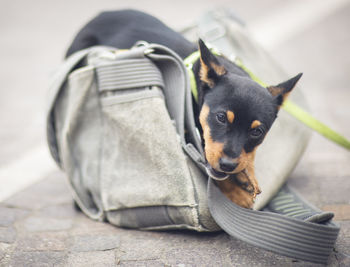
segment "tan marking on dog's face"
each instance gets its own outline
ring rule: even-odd
[[[291,92],[283,93],[283,91],[284,89],[279,87],[271,86],[266,88],[269,90],[268,91],[272,94],[270,95],[277,97],[275,96],[282,95],[282,103],[288,98]],[[279,111],[282,104],[277,107],[277,111],[278,109]]]
[[[231,123],[233,123],[235,116],[233,112],[233,111],[228,110],[226,113],[227,117],[227,120]]]
[[[252,152],[246,153],[247,152],[243,149],[239,157],[235,159],[231,160],[234,162],[238,162],[238,165],[233,172],[229,173],[232,174],[236,174],[248,168],[250,169],[254,169],[254,163],[256,151],[256,147]]]
[[[200,57],[201,68],[200,69],[200,80],[207,84],[211,88],[215,87],[213,86],[215,85],[213,80],[209,78],[208,79],[209,68],[203,61]]]
[[[212,69],[213,69],[218,76],[222,76],[222,75],[226,74],[226,68],[225,70],[224,66],[215,64],[216,63],[211,62],[210,64]]]
[[[210,108],[205,103],[201,110],[199,119],[203,130],[203,136],[205,143],[204,149],[206,158],[211,167],[217,170],[220,170],[219,160],[225,155],[223,151],[224,147],[224,143],[218,142],[213,140],[211,136],[211,131],[207,121],[210,112]],[[238,162],[238,166],[236,168],[231,174],[235,174],[241,172],[246,169],[254,170],[254,163],[256,148],[253,151],[248,153],[243,149],[239,157],[231,160],[234,162]]]
[[[215,82],[207,76],[211,68],[219,77],[225,74],[226,74],[226,70],[224,67],[213,62],[210,62],[210,66],[206,65],[202,59],[201,57],[200,60],[201,66],[199,76],[200,74],[200,80],[207,84],[208,84],[209,87],[212,88],[215,86]]]
[[[245,169],[249,167],[254,167],[254,161],[256,153],[256,147],[254,150],[248,153],[247,154],[243,148],[243,150],[239,158],[240,164],[244,165],[245,167],[241,169]]]
[[[261,122],[257,120],[254,120],[251,125],[252,130],[253,129],[261,125]]]
[[[274,86],[270,86],[266,88],[268,89],[267,90],[271,93],[272,96],[276,96],[282,93],[283,92],[283,88]]]
[[[233,202],[242,207],[247,208],[252,208],[254,203],[255,197],[262,192],[255,176],[254,166],[254,162],[256,150],[255,148],[252,152],[247,153],[244,151],[242,151],[242,155],[239,157],[241,161],[239,168],[242,169],[236,174],[236,179],[243,183],[247,183],[246,190],[235,182],[230,179],[227,179],[223,181],[216,181],[219,187],[223,194]],[[245,168],[242,167],[245,166]]]
[[[203,137],[205,141],[205,145],[204,149],[206,158],[208,162],[214,169],[218,169],[220,157],[221,158],[223,154],[224,143],[214,141],[211,136],[210,129],[209,124],[208,126],[207,120],[210,110],[210,108],[205,104],[204,104],[201,110],[200,115],[200,121],[203,131]]]

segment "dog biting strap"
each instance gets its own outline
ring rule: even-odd
[[[214,180],[208,179],[208,205],[213,217],[220,227],[232,236],[251,244],[286,256],[318,263],[326,263],[335,243],[340,229],[335,223],[331,222],[334,214],[330,212],[323,212],[307,203],[285,184],[261,211],[242,208],[225,197],[217,186]],[[234,43],[241,48],[240,53],[246,57],[253,56],[256,61],[256,53],[266,60],[266,55],[254,50],[252,44],[239,28],[242,28],[241,22],[227,12],[213,12],[204,15],[198,23],[199,32],[204,40],[220,48],[220,52],[226,55],[249,74],[251,78],[265,88],[266,84],[247,68],[237,57]],[[308,113],[297,106],[292,101],[287,101],[283,108],[289,113],[304,123],[327,137],[349,149],[349,142],[315,119]],[[251,48],[246,51],[242,50],[245,46]]]

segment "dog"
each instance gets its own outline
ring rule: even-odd
[[[275,86],[263,87],[251,79],[247,72],[223,56],[213,54],[203,41],[199,40],[198,47],[187,40],[180,34],[168,27],[155,17],[136,10],[105,11],[88,23],[76,36],[66,54],[68,56],[79,50],[98,45],[112,46],[121,49],[127,49],[133,46],[137,41],[141,40],[151,43],[156,43],[166,46],[174,51],[183,59],[199,49],[200,57],[193,65],[193,70],[197,85],[198,98],[194,108],[194,112],[196,123],[202,137],[206,162],[206,172],[213,178],[220,189],[231,201],[244,208],[252,208],[256,197],[261,192],[254,171],[254,161],[257,148],[263,141],[276,118],[279,110],[283,102],[288,96],[302,75],[301,73],[294,77]]]

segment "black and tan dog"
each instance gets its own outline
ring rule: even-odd
[[[222,192],[230,199],[242,207],[251,208],[254,202],[255,196],[261,192],[254,173],[254,161],[256,149],[260,145],[275,119],[281,105],[301,76],[300,74],[293,78],[276,86],[265,88],[253,81],[244,70],[224,57],[214,55],[200,39],[199,42],[200,57],[193,65],[198,91],[198,101],[194,108],[194,112],[198,128],[202,134],[208,174],[215,179]],[[67,56],[79,50],[96,45],[105,45],[127,50],[140,40],[165,45],[176,52],[184,59],[198,49],[196,46],[152,16],[133,10],[122,10],[102,13],[87,24],[78,34],[67,52]]]

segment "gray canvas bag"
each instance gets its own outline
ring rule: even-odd
[[[52,156],[60,167],[66,172],[74,199],[86,215],[95,220],[105,220],[117,226],[144,229],[190,229],[198,231],[216,231],[223,229],[228,233],[249,243],[284,255],[320,263],[326,262],[339,232],[339,227],[330,221],[332,214],[322,212],[308,204],[290,189],[283,184],[300,157],[309,137],[309,132],[289,115],[282,112],[257,155],[256,163],[257,175],[263,192],[256,202],[254,210],[243,209],[228,200],[202,170],[204,161],[200,138],[195,127],[192,109],[192,101],[189,78],[182,60],[171,49],[155,44],[143,44],[124,51],[109,47],[92,47],[73,54],[60,67],[52,83],[48,102],[47,129],[48,142]],[[234,52],[240,55],[250,67],[251,61],[245,55],[252,55],[259,64],[252,70],[268,81],[285,79],[277,65],[262,69],[268,56],[258,49],[242,51],[233,44],[245,43],[245,47],[256,48],[231,18],[223,17],[219,20],[208,14],[199,25],[208,23],[225,28],[225,34],[209,40],[229,56]],[[293,94],[293,101],[305,106],[301,92],[297,89]],[[237,42],[227,41],[224,35],[236,36]],[[278,166],[270,163],[280,159]]]
[[[118,53],[116,49],[104,47],[95,47],[76,53],[64,63],[52,88],[51,108],[49,115],[49,139],[50,147],[55,159],[68,175],[74,198],[78,204],[89,217],[99,220],[106,219],[115,225],[145,229],[186,228],[201,231],[211,231],[220,229],[209,214],[206,195],[206,187],[207,179],[194,163],[183,151],[182,146],[197,160],[202,156],[196,151],[201,149],[199,139],[194,131],[188,134],[193,143],[186,145],[184,140],[185,102],[185,94],[189,93],[186,69],[177,55],[165,47],[157,45],[149,45],[134,48],[126,52]],[[83,61],[85,66],[70,72],[76,64]],[[185,121],[195,130],[193,116]]]

